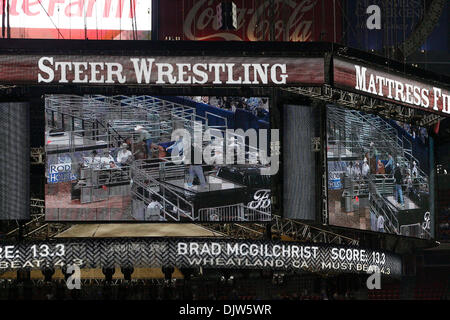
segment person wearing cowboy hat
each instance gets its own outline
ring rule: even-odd
[[[147,130],[145,130],[143,126],[139,125],[137,125],[134,130],[140,133],[139,134],[138,142],[144,142],[146,147],[147,157],[151,157],[151,147],[152,143],[151,136]]]
[[[114,158],[112,156],[110,151],[104,151],[103,156],[101,158],[101,163],[102,167],[110,166],[109,165],[110,161],[114,161]]]
[[[117,162],[122,166],[127,164],[132,155],[131,151],[127,150],[128,146],[126,143],[122,143],[120,149],[117,154]]]
[[[367,177],[369,173],[370,169],[370,168],[367,162],[367,158],[365,156],[363,163],[362,169],[361,172],[362,170],[362,175],[363,177]]]

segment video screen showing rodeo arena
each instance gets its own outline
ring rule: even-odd
[[[248,98],[245,111],[243,98],[225,97],[219,101],[222,108],[195,101],[190,97],[170,97],[166,99],[149,96],[84,96],[53,95],[45,97],[46,137],[46,221],[155,221],[176,222],[237,221],[267,221],[271,220],[270,193],[270,176],[263,172],[270,169],[270,157],[262,158],[258,146],[265,148],[265,154],[270,155],[268,138],[270,133],[268,99],[264,98],[265,106],[260,98]],[[236,112],[242,116],[237,124],[232,117]],[[263,127],[266,131],[258,136],[258,127]],[[201,159],[196,163],[197,149]],[[212,98],[212,102],[217,105],[218,99]]]

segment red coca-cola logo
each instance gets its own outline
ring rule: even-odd
[[[322,16],[321,2],[317,0],[277,0],[273,1],[273,8],[270,0],[260,1],[237,1],[237,30],[229,31],[220,30],[218,26],[216,14],[216,6],[219,2],[215,0],[200,0],[194,2],[192,7],[188,8],[183,20],[183,35],[186,40],[221,40],[244,41],[260,41],[273,39],[279,41],[312,41],[319,40],[319,34],[324,31],[319,29],[319,21]],[[269,29],[273,23],[273,30]],[[269,35],[273,32],[273,38]],[[333,9],[327,8],[328,12]],[[317,28],[313,28],[315,23]]]

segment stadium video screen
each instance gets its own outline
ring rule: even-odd
[[[316,137],[320,137],[320,115],[319,108],[315,108],[310,106],[296,105],[283,105],[283,217],[296,220],[315,220],[318,205],[316,189],[315,187],[318,183],[317,178],[319,153],[313,150],[311,142]],[[294,150],[301,150],[301,152],[291,152]]]
[[[30,148],[30,136],[29,132],[30,108],[29,103],[23,102],[0,102],[0,220],[25,220],[30,218],[30,188],[29,184],[30,178],[30,165],[28,156]]]
[[[426,239],[431,238],[433,233],[430,212],[430,188],[429,139],[426,129],[354,110],[350,110],[328,106],[327,111],[327,155],[328,177],[328,208],[330,225],[389,233]]]
[[[180,97],[73,95],[46,95],[45,100],[45,141],[46,163],[45,210],[46,221],[121,221],[176,222],[271,221],[271,200],[270,175],[277,170],[278,162],[270,154],[269,98],[219,97]]]
[[[37,1],[21,0],[13,0],[11,1],[1,1],[0,14],[2,18],[4,31],[8,30],[8,38],[29,39],[93,40],[151,40],[152,20],[152,0],[119,1],[103,0],[76,1],[68,0],[41,0]]]

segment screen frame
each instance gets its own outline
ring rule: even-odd
[[[381,235],[388,235],[422,241],[432,241],[436,240],[436,215],[435,204],[437,200],[435,192],[435,186],[436,182],[434,169],[435,165],[433,157],[434,151],[433,144],[434,140],[432,135],[428,135],[427,150],[428,148],[427,156],[429,163],[429,180],[428,184],[429,192],[429,201],[430,221],[431,226],[430,233],[430,238],[423,238],[412,236],[406,236],[399,233],[399,234],[375,231],[367,229],[362,229],[343,226],[330,223],[329,196],[328,194],[330,190],[328,186],[329,177],[328,164],[329,163],[327,153],[325,153],[325,162],[326,172],[324,173],[326,176],[327,209],[327,218],[325,224],[342,230],[351,230],[360,232],[364,232]],[[328,149],[328,139],[326,139],[328,127],[326,124],[324,129],[325,137],[324,143]],[[337,105],[330,104],[326,106],[326,119],[328,119],[328,108],[330,107],[339,108],[339,106]],[[395,119],[388,119],[378,115],[381,118],[386,121]],[[366,112],[367,114],[376,115],[376,113]]]
[[[388,64],[392,70],[402,71],[422,78],[437,79],[442,82],[448,81],[449,77],[438,75],[371,54],[334,44],[326,43],[279,43],[275,46],[269,42],[240,43],[226,42],[211,43],[190,41],[177,42],[173,41],[151,41],[147,42],[137,41],[131,41],[127,43],[128,48],[117,50],[117,41],[91,41],[87,42],[73,40],[69,41],[59,40],[53,41],[31,40],[1,40],[7,45],[0,49],[0,53],[7,54],[29,53],[46,55],[50,52],[56,53],[67,52],[76,52],[82,54],[102,54],[120,55],[130,52],[141,54],[156,53],[169,56],[177,55],[206,55],[218,52],[224,56],[229,56],[238,53],[247,56],[263,56],[272,55],[281,56],[320,57],[328,59],[325,65],[325,80],[327,84],[332,85],[332,55],[341,55],[340,52],[345,52],[345,56],[353,56],[360,60],[370,61],[374,64]],[[172,95],[180,95],[180,88],[171,88],[160,86],[126,86],[96,87],[79,85],[49,86],[35,86],[31,85],[26,87],[16,86],[7,87],[6,95],[0,99],[37,99],[43,94],[51,93],[56,94],[64,93],[87,94],[97,93],[107,95],[112,95],[125,92],[129,94]],[[225,96],[266,96],[274,92],[279,92],[279,96],[285,96],[286,92],[282,92],[276,87],[244,87],[240,88],[232,87],[207,87],[203,88],[184,88],[182,95],[217,95],[217,90],[226,92]],[[323,220],[318,223],[325,224]],[[299,99],[299,95],[294,98]]]

